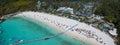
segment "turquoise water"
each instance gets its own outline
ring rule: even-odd
[[[37,38],[41,38],[47,36],[48,35],[52,35],[60,33],[60,32],[55,31],[55,29],[54,29],[49,26],[44,24],[45,23],[39,22],[38,22],[34,20],[28,18],[22,17],[12,17],[8,19],[2,23],[0,25],[1,29],[0,27],[0,31],[2,31],[2,33],[0,35],[0,40],[4,40],[5,41],[1,41],[0,44],[1,45],[7,45],[12,44],[19,40],[33,40]],[[56,36],[58,37],[51,38],[47,40],[42,40],[31,42],[24,43],[22,44],[18,44],[21,45],[90,45],[84,42],[80,41],[79,41],[73,38],[69,37],[68,36],[63,34],[64,35]],[[11,39],[13,40],[10,40]]]

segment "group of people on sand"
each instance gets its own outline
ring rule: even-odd
[[[92,38],[99,42],[99,43],[103,43],[101,44],[106,45],[106,43],[102,41],[104,40],[102,38],[95,34],[96,33],[89,30],[79,28],[75,28],[70,31],[74,31],[78,32],[78,33],[83,35],[88,38]],[[56,20],[48,18],[43,16],[41,17],[39,16],[41,19],[47,22],[49,22],[54,25],[58,27],[64,29],[62,28],[66,29],[72,25],[67,25],[56,21]]]
[[[54,19],[51,19],[43,16],[39,16],[41,20],[43,20],[50,23],[51,24],[52,24],[58,27],[63,29],[64,28],[65,29],[69,27],[70,26],[72,25],[68,25],[61,23],[59,20],[59,22]]]
[[[34,18],[38,17],[39,19],[43,21],[48,22],[51,24],[63,29],[64,28],[65,29],[69,27],[71,25],[68,25],[55,21],[55,19],[51,19],[43,16],[38,15],[34,15]],[[25,17],[27,16],[22,15]]]
[[[103,39],[97,35],[95,34],[96,33],[89,30],[79,28],[75,28],[70,31],[75,31],[82,35],[86,36],[85,37],[94,39],[98,42],[104,45],[106,45],[105,41],[104,43],[103,40]],[[68,30],[66,29],[72,25],[73,24],[69,25],[68,25],[64,23],[57,22],[56,20],[52,19],[42,16],[37,15],[40,19],[45,21],[46,22],[50,22],[50,24],[52,24],[58,27],[59,28]],[[37,16],[33,17],[36,18],[36,17]]]
[[[85,37],[94,39],[100,43],[102,43],[104,45],[107,43],[103,42],[103,39],[97,35],[95,34],[96,33],[89,30],[79,28],[75,28],[74,31],[76,31],[80,34],[84,35]]]

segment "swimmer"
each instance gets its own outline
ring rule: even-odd
[[[23,42],[25,40],[18,40],[18,42]]]
[[[47,40],[51,38],[46,38],[43,40]]]

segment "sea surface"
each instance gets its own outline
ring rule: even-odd
[[[8,45],[13,44],[19,41],[20,40],[32,40],[45,37],[49,35],[55,35],[60,33],[61,32],[55,31],[57,30],[41,22],[39,22],[35,20],[28,18],[20,16],[14,16],[10,18],[9,18],[5,21],[0,24],[0,32],[1,30],[0,37],[0,45]],[[60,35],[49,39],[47,40],[40,40],[29,42],[18,44],[19,45],[90,45],[82,41],[77,40],[64,34]]]

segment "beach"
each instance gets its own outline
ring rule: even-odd
[[[20,16],[27,17],[33,19],[37,21],[39,21],[52,27],[53,29],[54,27],[57,31],[61,32],[65,32],[65,35],[67,35],[71,37],[72,38],[79,40],[81,40],[92,45],[115,45],[114,42],[114,40],[109,36],[99,30],[95,28],[90,25],[88,25],[84,23],[79,22],[75,20],[70,19],[63,17],[56,16],[52,14],[48,14],[43,12],[35,12],[28,11],[20,13],[19,13],[16,15],[14,16]]]

